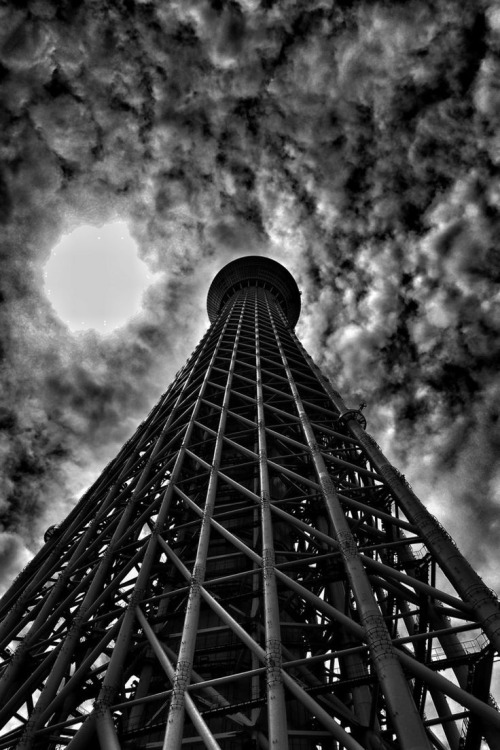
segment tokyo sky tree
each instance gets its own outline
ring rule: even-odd
[[[131,750],[135,748],[186,750],[470,750],[500,749],[500,714],[490,691],[494,662],[500,648],[500,608],[497,600],[367,432],[363,410],[348,408],[293,334],[300,310],[300,293],[290,273],[272,259],[248,256],[230,263],[216,275],[208,294],[210,328],[158,404],[61,525],[47,530],[45,546],[15,581],[0,605],[0,748]]]

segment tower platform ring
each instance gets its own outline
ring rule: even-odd
[[[292,329],[296,324],[300,314],[301,302],[299,289],[293,277],[286,268],[279,263],[267,257],[259,256],[244,256],[229,263],[221,269],[215,277],[209,289],[207,297],[207,311],[211,324],[215,320],[227,301],[240,289],[250,286],[256,286],[268,289],[273,293],[284,312]]]

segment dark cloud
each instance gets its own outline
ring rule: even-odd
[[[1,548],[8,579],[39,543],[44,528],[60,518],[146,414],[205,329],[204,299],[208,282],[223,263],[242,253],[265,253],[288,264],[303,290],[303,313],[298,330],[305,344],[352,404],[366,398],[369,427],[493,587],[499,583],[494,565],[500,494],[497,369],[500,316],[498,243],[500,210],[498,53],[500,49],[500,11],[492,1],[462,5],[446,0],[398,3],[246,0],[90,3],[32,0],[3,8],[0,25],[0,168],[2,405],[0,410]],[[151,271],[161,274],[147,293],[143,311],[112,335],[72,334],[53,312],[43,290],[43,267],[61,234],[84,223],[101,223],[118,217],[127,220]]]

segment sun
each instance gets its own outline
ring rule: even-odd
[[[46,294],[59,317],[74,331],[94,329],[102,333],[109,332],[123,325],[140,311],[143,292],[153,282],[153,277],[144,262],[139,259],[137,245],[131,236],[126,221],[116,221],[100,227],[84,225],[64,236],[53,250],[45,268],[44,278]]]

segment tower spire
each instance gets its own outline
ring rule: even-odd
[[[350,410],[305,351],[293,332],[300,313],[300,294],[291,273],[271,259],[252,256],[231,262],[216,275],[208,294],[209,329],[157,406],[60,526],[48,533],[45,545],[0,602],[0,749],[160,748],[167,750],[342,750],[475,750],[500,748],[500,715],[490,692],[494,660],[500,648],[499,603],[366,431],[362,408]]]

